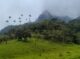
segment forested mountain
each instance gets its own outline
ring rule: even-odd
[[[29,34],[29,38],[31,33],[31,37],[35,37],[44,39],[53,41],[57,42],[70,43],[75,43],[80,44],[80,34],[79,36],[80,32],[80,19],[79,18],[73,19],[75,20],[70,20],[70,21],[66,23],[65,20],[63,20],[59,18],[55,17],[57,18],[54,17],[53,19],[52,16],[48,16],[52,18],[48,19],[47,17],[47,20],[45,19],[42,20],[41,18],[40,22],[38,18],[38,22],[28,23],[22,25],[14,26],[9,26],[5,28],[1,31],[1,34],[7,35],[11,36],[12,34],[13,38],[17,38],[15,37],[17,34],[16,33],[18,32],[18,36],[23,38],[23,36],[24,38],[26,34],[28,36]],[[49,14],[48,12],[47,15],[45,16],[46,18]]]

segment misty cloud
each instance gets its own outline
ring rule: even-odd
[[[74,18],[78,16],[80,16],[80,0],[45,0],[46,4],[45,2],[45,9],[49,10],[53,15],[64,16],[69,16]]]
[[[74,18],[78,16],[80,16],[80,6],[79,8],[80,4],[80,0],[0,0],[0,29],[1,29],[8,25],[9,24],[5,23],[5,20],[8,20],[8,17],[11,16],[12,16],[12,19],[10,20],[10,24],[15,24],[11,21],[14,20],[16,20],[18,25],[19,24],[18,20],[19,22],[18,17],[21,15],[19,14],[24,14],[24,17],[22,19],[24,24],[26,22],[25,19],[26,18],[28,18],[28,15],[31,14],[32,14],[32,16],[31,20],[34,21],[36,20],[39,15],[44,11],[42,10],[47,10],[51,12],[53,15],[64,16],[69,16]]]

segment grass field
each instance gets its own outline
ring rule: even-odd
[[[12,40],[14,41],[8,41],[8,44],[0,44],[0,59],[80,59],[80,46],[79,45],[71,44],[64,44],[49,42],[44,40],[36,39],[32,38],[34,39],[29,40],[29,42],[25,43],[16,41]]]

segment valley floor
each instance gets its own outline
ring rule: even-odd
[[[0,59],[80,59],[80,45],[71,44],[67,44],[55,43],[40,39],[36,39],[32,38],[32,39],[28,41],[30,42],[26,42],[22,43],[24,42],[20,42],[13,40],[14,41],[9,41],[8,44],[2,43],[4,44],[0,44]]]

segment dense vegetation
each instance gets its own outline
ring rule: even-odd
[[[68,22],[66,22],[57,18],[51,18],[53,19],[48,19],[42,20],[38,22],[39,21],[31,23],[27,23],[23,25],[15,26],[13,28],[13,26],[8,30],[6,31],[8,32],[4,32],[3,35],[7,35],[12,39],[17,39],[21,41],[27,41],[27,39],[25,38],[30,37],[28,38],[33,37],[35,37],[43,39],[48,40],[55,42],[68,43],[73,43],[80,44],[80,19],[75,19]]]

